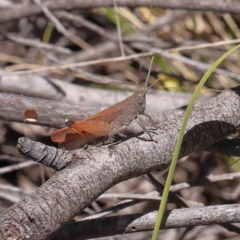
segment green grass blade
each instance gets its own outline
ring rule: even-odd
[[[48,22],[47,26],[44,32],[43,39],[42,41],[46,43],[49,43],[50,41],[50,37],[51,39],[52,32],[54,28],[54,24],[50,22]]]

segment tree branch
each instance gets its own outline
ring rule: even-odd
[[[31,110],[35,111],[38,117],[37,118],[35,124],[48,126],[55,127],[64,127],[66,118],[71,119],[83,119],[93,114],[100,110],[99,108],[89,107],[60,102],[41,99],[26,97],[10,94],[0,93],[0,119],[7,121],[27,122],[27,116],[26,111],[31,109]]]

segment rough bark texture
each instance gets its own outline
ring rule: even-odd
[[[27,156],[30,156],[32,160],[45,165],[56,170],[60,170],[62,169],[71,163],[74,158],[73,154],[71,152],[62,150],[63,149],[58,149],[54,147],[47,146],[43,144],[37,142],[33,144],[29,139],[23,137],[19,139],[18,144],[17,146],[20,153]]]
[[[75,151],[74,155],[78,161],[57,173],[36,191],[28,196],[22,201],[14,205],[6,211],[0,217],[0,239],[44,239],[50,234],[59,228],[87,206],[101,194],[116,183],[141,175],[154,170],[163,170],[170,164],[176,141],[182,121],[183,115],[166,121],[159,125],[154,137],[159,143],[148,141],[148,136],[144,135],[140,138],[133,138],[119,144],[112,150],[105,146],[100,148],[96,146],[89,146],[87,150],[81,150]],[[239,130],[240,117],[240,87],[225,91],[214,98],[196,107],[193,111],[188,123],[181,153],[181,157],[186,155],[196,150],[204,148],[225,136],[232,134]],[[25,147],[31,149],[35,142],[29,141],[24,141]],[[31,154],[36,158],[37,154],[33,151]],[[34,151],[39,151],[36,147]]]

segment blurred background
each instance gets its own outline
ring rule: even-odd
[[[70,115],[78,119],[78,112],[58,115],[57,111],[48,112],[47,107],[57,101],[59,109],[64,104],[68,104],[89,107],[91,114],[119,102],[144,86],[152,55],[154,59],[149,80],[150,84],[160,78],[147,95],[147,113],[156,113],[164,117],[160,121],[166,121],[169,117],[174,116],[188,104],[191,95],[202,76],[219,57],[240,41],[240,20],[239,15],[226,12],[172,10],[154,7],[144,7],[118,6],[114,0],[109,7],[97,7],[93,5],[84,9],[80,7],[62,7],[56,10],[53,6],[53,1],[25,0],[18,1],[10,0],[1,0],[0,5],[0,120],[0,212],[19,201],[27,194],[35,190],[54,174],[52,170],[39,165],[19,154],[16,145],[19,137],[24,136],[49,145],[57,147],[50,139],[51,133],[57,128],[64,127],[65,119]],[[240,166],[237,157],[215,153],[201,151],[179,160],[175,174],[173,184],[190,183],[188,187],[178,188],[177,194],[198,206],[239,203],[240,186],[238,182],[238,176],[231,180],[221,177],[214,181],[206,178],[209,174],[220,176],[225,173],[238,173]],[[108,211],[104,216],[130,214],[156,210],[159,205],[158,193],[154,184],[147,178],[143,176],[119,184],[110,189],[106,195],[94,202],[72,221],[79,220],[102,211]],[[240,60],[238,50],[221,64],[203,87],[199,101],[203,101],[212,97],[224,90],[238,85],[240,78]],[[162,236],[170,239],[236,239],[237,234],[219,226],[201,226],[193,228],[174,229],[161,232]],[[25,100],[31,107],[36,99],[45,99],[46,116],[35,115],[34,108],[26,109]],[[150,239],[151,233],[145,232],[125,235],[124,239]],[[166,171],[152,174],[163,185],[166,177]],[[131,199],[132,204],[111,210],[112,205]],[[170,201],[167,208],[174,209],[178,204]],[[127,193],[136,194],[134,201]],[[79,119],[88,114],[79,112]],[[136,199],[139,195],[149,197]],[[123,239],[122,235],[113,239]],[[58,122],[51,120],[58,117]]]

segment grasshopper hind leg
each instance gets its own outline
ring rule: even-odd
[[[114,144],[115,136],[118,135],[123,138],[124,138],[128,137],[122,132],[126,129],[127,126],[123,126],[119,128],[114,130],[108,134],[107,138],[110,142],[112,148],[114,148]]]

